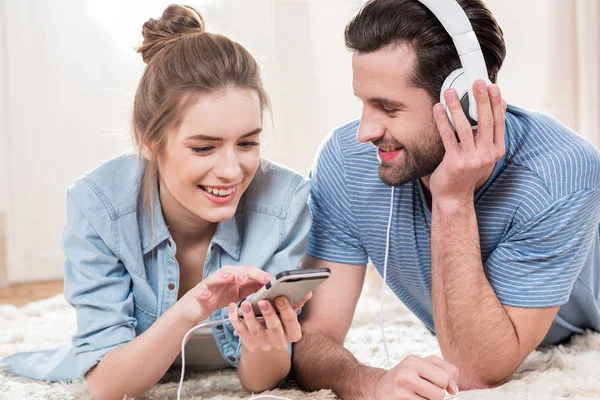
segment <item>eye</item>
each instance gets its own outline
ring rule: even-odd
[[[382,105],[381,104],[381,108],[386,114],[391,115],[395,115],[395,114],[398,110],[395,109],[391,109],[386,107]]]
[[[256,141],[249,141],[245,142],[242,142],[238,144],[241,147],[245,149],[249,149],[254,147],[259,146],[260,143]]]
[[[192,152],[199,154],[204,154],[209,152],[214,149],[214,146],[205,146],[203,147],[195,147],[191,148]]]

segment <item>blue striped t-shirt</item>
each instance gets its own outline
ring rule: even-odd
[[[559,311],[543,343],[557,343],[588,328],[600,331],[600,153],[588,142],[550,116],[509,106],[507,111],[505,135],[506,151],[487,182],[475,196],[475,206],[480,235],[482,259],[486,275],[501,303],[510,306],[528,308],[560,306]],[[391,188],[379,180],[376,148],[370,144],[360,144],[356,138],[359,120],[336,128],[323,143],[311,172],[312,186],[310,205],[314,220],[309,239],[309,254],[320,259],[347,264],[366,264],[369,258],[382,275],[385,254],[387,226],[390,209]],[[396,187],[394,196],[387,276],[387,282],[396,295],[433,331],[430,240],[431,215],[419,180]]]

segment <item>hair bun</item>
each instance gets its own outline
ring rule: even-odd
[[[144,39],[142,44],[137,50],[142,56],[145,63],[149,63],[153,56],[173,41],[187,34],[193,33],[200,34],[205,31],[205,24],[202,15],[193,7],[174,4],[170,4],[164,11],[160,19],[155,19],[151,18],[143,25],[142,34]]]

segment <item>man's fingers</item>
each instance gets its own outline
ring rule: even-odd
[[[458,382],[460,373],[458,368],[452,364],[444,360],[439,357],[433,355],[424,358],[423,360],[428,363],[432,364],[442,369],[447,373],[450,380],[447,387],[450,389],[449,393],[454,394],[458,394],[458,390],[457,383]]]
[[[460,150],[460,147],[454,131],[450,123],[449,119],[445,110],[441,103],[437,103],[434,107],[433,115],[441,138],[446,152],[457,154]]]
[[[476,143],[480,143],[486,148],[493,145],[494,133],[494,117],[488,92],[487,83],[483,80],[480,79],[473,83],[473,91],[477,105],[477,113],[478,117],[477,126],[477,132]]]
[[[454,125],[461,144],[462,149],[468,151],[472,151],[475,145],[474,142],[473,130],[463,110],[457,93],[455,89],[448,89],[444,94],[447,105],[451,113]]]

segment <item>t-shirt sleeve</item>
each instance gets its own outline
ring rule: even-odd
[[[319,150],[316,161],[311,170],[309,176],[312,182],[311,193],[309,199],[309,206],[313,216],[313,223],[309,235],[309,247],[308,252],[311,256],[328,261],[347,264],[367,264],[367,254],[358,237],[346,182],[343,153],[334,133],[324,143]]]
[[[585,263],[589,261],[593,248],[590,244],[597,239],[599,232],[600,210],[600,190],[581,190],[555,201],[521,226],[494,250],[486,262],[486,274],[501,303],[510,306],[528,308],[539,308],[562,305],[566,303]]]

